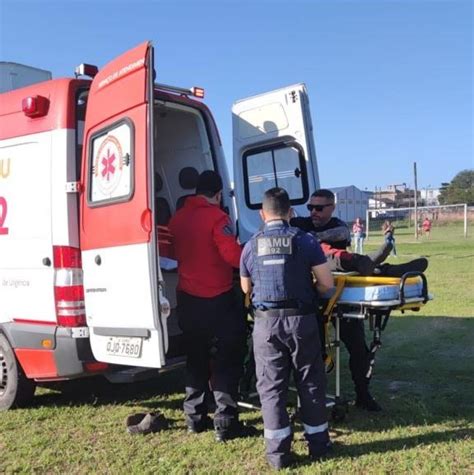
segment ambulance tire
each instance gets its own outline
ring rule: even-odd
[[[34,381],[27,378],[18,363],[15,356],[14,352],[5,336],[0,333],[0,410],[7,410],[11,408],[24,406],[31,401],[35,393],[36,385]]]

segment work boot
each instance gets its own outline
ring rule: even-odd
[[[387,264],[378,265],[374,271],[374,275],[378,275],[384,277],[402,277],[405,273],[410,272],[424,272],[428,266],[428,260],[425,258],[420,258],[401,264],[397,265]]]
[[[355,406],[361,409],[368,410],[366,411],[373,412],[378,412],[382,411],[382,408],[377,402],[370,394],[371,393],[366,393],[368,394],[362,396],[358,395],[355,402]]]
[[[281,470],[288,467],[294,462],[294,457],[290,454],[286,454],[279,457],[278,458],[273,455],[271,456],[267,455],[267,461],[270,466],[275,470]]]
[[[204,417],[200,420],[196,422],[189,419],[187,421],[187,432],[191,434],[197,434],[205,431],[212,427],[212,420],[207,416],[205,417]]]
[[[148,434],[152,432],[156,432],[168,428],[168,422],[165,418],[163,414],[158,412],[156,413],[141,413],[135,414],[128,416],[125,423],[127,430],[130,434]]]
[[[341,264],[342,268],[346,271],[354,271],[358,273],[363,276],[368,276],[372,275],[376,265],[369,256],[357,254],[353,254],[348,253],[342,257],[341,255]]]
[[[385,242],[379,249],[371,253],[367,254],[370,259],[376,264],[380,264],[384,262],[385,260],[389,255],[393,248],[393,244],[389,242]]]
[[[331,455],[333,451],[333,445],[331,441],[326,442],[322,443],[316,445],[314,444],[310,447],[309,454],[311,461],[320,461],[325,459]]]
[[[255,427],[246,425],[240,422],[237,422],[225,429],[221,428],[215,428],[215,438],[216,442],[225,442],[232,439],[239,438],[252,437],[257,435],[258,431]]]

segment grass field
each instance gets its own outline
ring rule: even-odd
[[[297,463],[290,473],[474,473],[474,238],[461,238],[461,228],[452,227],[433,231],[430,241],[415,241],[411,235],[399,231],[397,238],[398,258],[389,257],[389,262],[401,262],[420,255],[428,256],[431,264],[427,272],[430,290],[436,298],[418,313],[395,314],[383,335],[383,347],[378,353],[372,389],[385,410],[379,414],[369,414],[351,407],[343,423],[330,425],[335,447],[334,457],[321,463],[310,463],[305,456],[305,449],[300,426],[296,426],[294,447]],[[0,473],[227,473],[265,473],[269,471],[265,462],[262,436],[232,441],[222,445],[214,444],[212,432],[194,436],[186,433],[181,410],[184,374],[180,370],[164,374],[155,380],[133,385],[110,385],[98,380],[70,384],[67,394],[40,389],[32,407],[0,414]],[[170,421],[170,429],[145,436],[130,436],[125,431],[124,420],[131,412],[161,410]],[[263,427],[259,411],[244,411],[242,418],[262,431]],[[344,355],[343,368],[343,393],[351,397],[352,389]],[[382,238],[372,235],[366,250],[374,249]]]

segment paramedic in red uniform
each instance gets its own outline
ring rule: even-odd
[[[217,441],[223,441],[243,434],[242,427],[239,423],[237,403],[238,383],[242,373],[246,334],[244,315],[239,309],[233,285],[233,268],[239,268],[241,249],[235,238],[230,218],[220,207],[223,186],[221,177],[214,171],[207,170],[200,174],[196,189],[196,195],[187,198],[183,207],[179,209],[170,221],[169,228],[173,237],[175,256],[178,262],[177,309],[178,322],[185,338],[187,356],[184,409],[188,431],[192,433],[202,432],[210,426],[207,403],[209,388],[213,393],[216,405],[214,417],[214,427]]]

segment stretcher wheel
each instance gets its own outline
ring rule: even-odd
[[[340,422],[344,421],[347,413],[347,404],[343,403],[338,403],[333,406],[331,413],[333,422]]]

